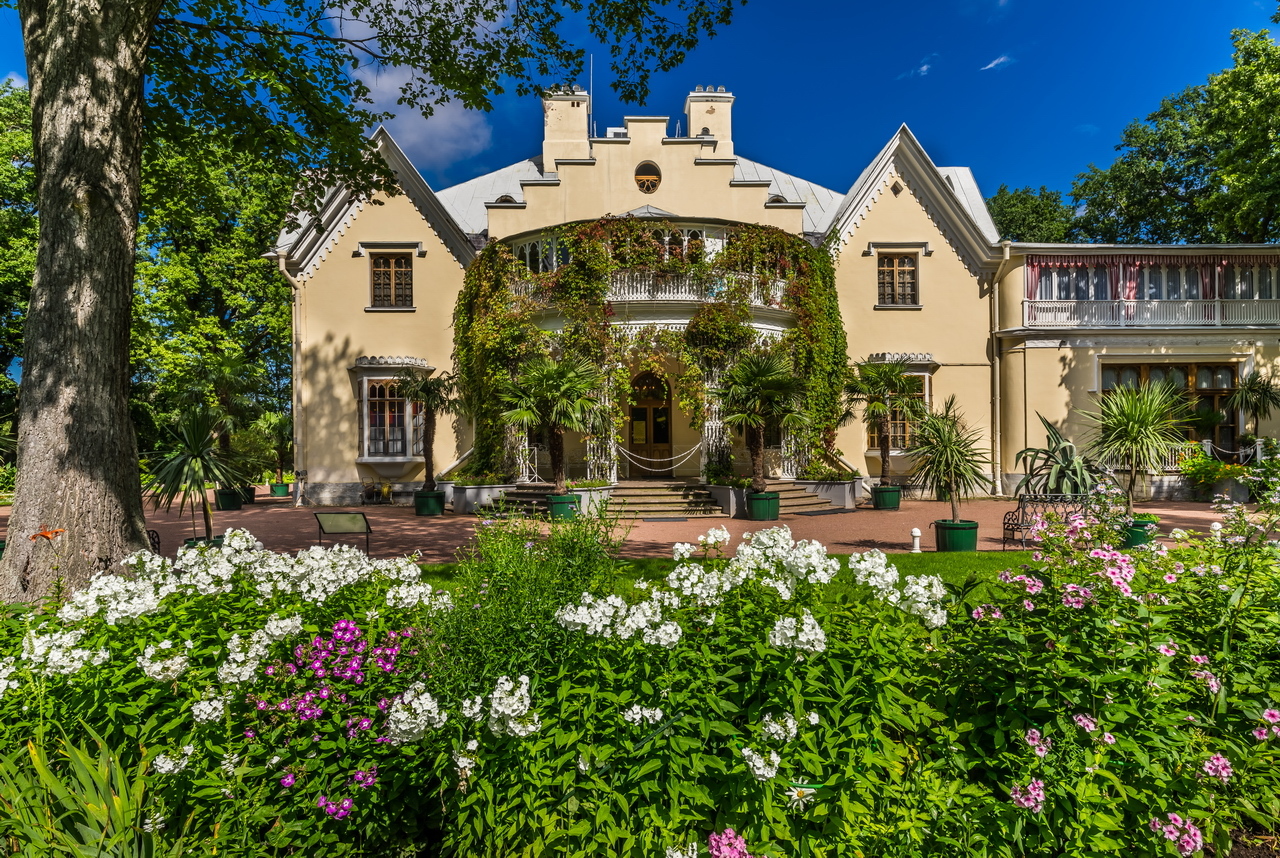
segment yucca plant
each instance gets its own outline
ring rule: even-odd
[[[198,408],[182,414],[168,432],[168,450],[161,453],[144,485],[150,493],[154,508],[169,510],[176,499],[180,504],[180,515],[188,504],[202,509],[206,539],[213,539],[212,509],[207,496],[206,485],[237,486],[245,480],[236,467],[225,458],[218,440],[224,425],[223,418],[209,409]]]
[[[768,429],[794,429],[803,426],[806,421],[803,411],[803,381],[794,374],[790,362],[780,355],[770,352],[751,352],[742,357],[722,378],[722,387],[714,392],[721,400],[723,425],[743,432],[752,466],[752,492],[765,492],[768,486],[764,471],[765,434]]]
[[[990,486],[989,457],[981,447],[981,436],[978,431],[969,429],[955,403],[955,396],[950,396],[940,411],[927,414],[918,421],[908,452],[912,457],[913,479],[931,489],[939,496],[946,496],[951,503],[951,522],[959,522],[959,500],[986,492]]]
[[[596,394],[605,382],[602,373],[593,363],[581,358],[566,358],[560,361],[544,356],[532,359],[521,368],[516,378],[508,383],[501,397],[507,409],[502,414],[503,420],[524,430],[537,430],[546,434],[554,484],[553,495],[564,496],[567,492],[564,463],[564,435],[566,431],[587,432],[592,427],[598,403]]]
[[[1036,413],[1046,432],[1047,447],[1026,447],[1015,455],[1015,467],[1022,465],[1025,469],[1025,475],[1015,489],[1015,494],[1029,493],[1036,494],[1087,494],[1097,482],[1092,465],[1087,459],[1079,454],[1076,444],[1066,439],[1058,429],[1044,417]]]
[[[1107,391],[1099,397],[1097,411],[1081,411],[1082,415],[1094,424],[1095,435],[1090,445],[1091,452],[1104,462],[1119,461],[1126,465],[1128,472],[1126,495],[1128,512],[1132,516],[1139,469],[1158,471],[1172,449],[1184,441],[1183,428],[1186,421],[1188,406],[1183,392],[1167,383],[1145,384],[1137,386],[1122,386]]]
[[[397,376],[396,383],[403,396],[419,405],[423,423],[422,441],[425,470],[422,491],[436,491],[433,449],[438,415],[455,411],[457,407],[457,379],[451,374],[432,375],[419,369],[408,369]]]
[[[908,421],[920,419],[929,411],[922,397],[923,383],[920,376],[908,373],[904,362],[887,362],[865,361],[856,365],[845,386],[844,395],[846,406],[844,422],[850,420],[856,411],[861,411],[863,422],[876,430],[880,459],[880,485],[888,485],[890,472],[891,423],[895,416]]]
[[[164,835],[146,816],[153,811],[148,801],[146,759],[128,767],[98,734],[86,727],[97,747],[95,752],[62,739],[57,753],[51,756],[34,741],[0,758],[0,840],[7,839],[25,856],[68,856],[72,858],[176,858],[186,852],[183,830]]]

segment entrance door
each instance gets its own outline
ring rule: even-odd
[[[634,458],[631,464],[631,473],[638,477],[672,476],[671,411],[670,391],[667,383],[653,373],[649,372],[636,377],[632,386],[632,403],[627,430],[628,449]]]

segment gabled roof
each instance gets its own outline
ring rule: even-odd
[[[288,251],[291,265],[307,276],[368,203],[354,198],[346,187],[336,187],[328,190],[319,209],[319,218],[307,214],[295,229],[283,231],[277,239],[275,252]],[[380,126],[370,138],[394,174],[401,189],[461,266],[465,267],[475,255],[475,249],[467,236],[385,128]]]
[[[831,221],[829,233],[846,238],[855,232],[880,194],[884,192],[888,176],[895,171],[906,179],[913,193],[942,232],[971,269],[991,264],[996,259],[999,236],[970,170],[962,167],[938,168],[933,162],[907,126],[903,124],[853,184]]]
[[[627,217],[661,219],[672,219],[679,216],[665,210],[647,204],[645,205],[624,213],[623,217]]]

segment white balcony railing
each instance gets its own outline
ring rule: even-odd
[[[1157,473],[1172,474],[1179,472],[1179,467],[1183,461],[1203,451],[1203,442],[1188,441],[1179,444],[1170,449],[1164,458]],[[1127,461],[1115,460],[1104,460],[1102,464],[1113,471],[1127,473],[1129,465]],[[1141,473],[1145,469],[1140,469]]]
[[[762,307],[780,307],[786,286],[786,281],[776,279],[760,280],[750,275],[718,275],[709,279],[702,279],[683,274],[667,274],[644,270],[622,270],[613,273],[605,299],[610,302],[633,301],[683,301],[706,302],[718,300],[736,286],[735,278],[739,278],[746,287],[749,305]],[[519,295],[534,297],[538,296],[538,286],[530,281],[522,281],[514,285],[513,291]]]
[[[1280,299],[1261,299],[1171,300],[1115,300],[1093,301],[1055,300],[1023,300],[1023,318],[1025,327],[1151,327],[1280,325]]]

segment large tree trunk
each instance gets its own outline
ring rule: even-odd
[[[768,483],[765,476],[764,459],[764,429],[760,427],[747,427],[746,432],[746,440],[752,467],[752,492],[759,493],[767,491]]]
[[[110,567],[130,552],[146,547],[135,438],[128,408],[128,356],[139,189],[145,56],[160,0],[19,0],[31,95],[40,220],[39,248],[26,325],[19,423],[18,480],[6,551],[0,564],[0,594],[10,601],[40,598],[59,579],[73,587],[83,584],[94,570]],[[48,529],[66,530],[52,539],[34,539],[32,535]]]
[[[877,437],[880,454],[881,473],[880,478],[880,486],[889,485],[891,440],[890,435],[890,422],[888,418],[878,420],[877,431]]]
[[[434,411],[426,410],[423,415],[423,450],[425,471],[422,491],[434,492],[437,488],[434,476],[434,452],[433,448],[436,431],[436,415]]]
[[[558,496],[564,496],[567,492],[564,463],[564,430],[559,427],[552,427],[549,432],[548,445],[554,484],[553,493]]]

